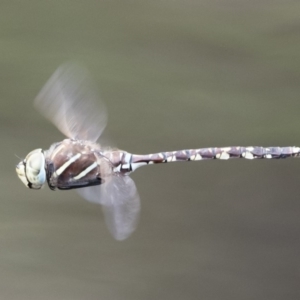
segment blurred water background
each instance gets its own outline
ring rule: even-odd
[[[33,109],[32,101],[48,78],[61,63],[71,59],[85,64],[91,72],[109,112],[108,135],[114,146],[135,153],[144,153],[202,147],[243,145],[284,146],[300,145],[299,135],[300,87],[300,2],[291,0],[259,1],[233,0],[171,0],[131,1],[125,0],[21,1],[12,0],[0,2],[0,134],[1,138],[0,199],[0,299],[71,299],[131,300],[150,299],[238,299],[299,299],[300,252],[300,163],[297,159],[248,161],[244,160],[193,162],[151,166],[139,169],[133,176],[142,200],[142,211],[138,230],[127,240],[121,243],[112,239],[104,224],[101,208],[83,200],[74,192],[31,191],[25,188],[15,174],[15,164],[31,150],[40,147],[46,148],[63,137],[57,130]]]

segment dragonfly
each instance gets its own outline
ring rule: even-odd
[[[76,64],[67,63],[58,68],[44,86],[34,101],[35,107],[42,115],[53,123],[67,138],[50,146],[49,150],[36,149],[30,152],[16,167],[17,174],[26,187],[37,191],[47,184],[51,190],[66,190],[75,189],[82,197],[91,202],[101,204],[103,209],[105,222],[114,239],[121,240],[127,239],[136,228],[140,210],[140,198],[135,184],[129,174],[142,166],[153,164],[184,161],[197,161],[213,159],[227,160],[235,158],[254,159],[277,159],[300,156],[300,147],[264,147],[256,146],[242,147],[238,146],[191,149],[156,153],[143,155],[130,153],[116,148],[103,147],[97,142],[106,126],[107,116],[105,105],[99,101],[95,88],[86,69]]]

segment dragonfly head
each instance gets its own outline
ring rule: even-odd
[[[18,176],[23,183],[28,187],[32,189],[39,189],[42,187],[46,180],[45,161],[45,157],[42,149],[37,149],[32,151],[27,155],[25,159],[20,162],[16,167],[16,171]]]

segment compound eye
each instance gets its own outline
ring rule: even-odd
[[[44,166],[44,157],[42,153],[40,152],[34,152],[36,153],[31,153],[27,155],[26,162],[26,171],[27,173],[30,169],[30,173],[31,171],[34,175],[38,175],[40,172],[41,168],[45,167]]]
[[[25,160],[26,164],[25,167],[26,176],[29,182],[28,186],[31,188],[36,189],[40,189],[45,182],[46,178],[45,165],[45,158],[42,149],[36,149],[28,154]]]

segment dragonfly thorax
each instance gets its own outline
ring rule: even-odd
[[[35,149],[28,154],[24,160],[19,163],[16,167],[16,171],[18,176],[23,183],[28,187],[32,189],[40,189],[44,184],[46,180],[45,161],[45,157],[42,149]]]
[[[112,171],[112,167],[110,161],[104,155],[99,144],[84,140],[66,139],[61,142],[53,144],[45,153],[45,158],[46,166],[45,166],[48,185],[53,190],[57,188],[64,190],[84,187],[102,184],[105,180],[105,177],[110,175]]]

